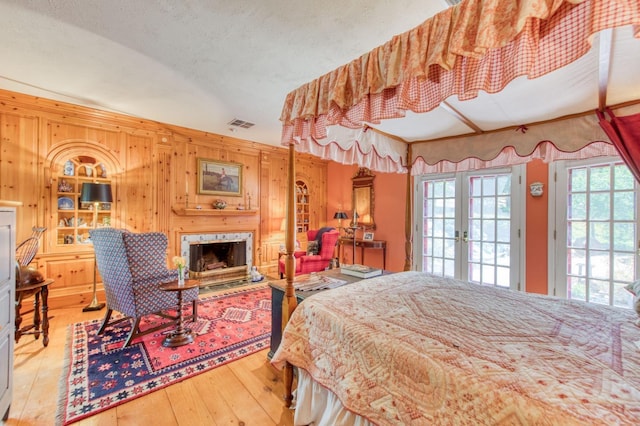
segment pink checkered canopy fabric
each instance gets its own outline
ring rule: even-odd
[[[636,25],[636,37],[640,36],[640,11],[636,0],[569,0],[550,2],[505,2],[501,0],[465,0],[457,6],[444,10],[417,27],[400,35],[356,59],[302,86],[288,94],[280,118],[283,123],[281,144],[286,145],[325,138],[328,126],[337,124],[351,128],[360,128],[365,123],[378,123],[382,120],[403,117],[408,110],[418,113],[431,111],[447,98],[456,95],[461,101],[475,98],[479,91],[496,94],[517,77],[537,78],[567,65],[586,54],[590,47],[593,35],[602,30],[629,25]]]

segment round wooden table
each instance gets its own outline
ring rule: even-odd
[[[191,329],[183,327],[183,316],[182,309],[183,301],[182,292],[199,286],[199,280],[187,279],[183,285],[179,285],[177,280],[170,282],[161,284],[159,288],[164,291],[170,291],[177,292],[178,297],[178,301],[177,305],[178,313],[176,321],[176,329],[164,338],[163,346],[168,347],[176,347],[191,343],[195,340]]]

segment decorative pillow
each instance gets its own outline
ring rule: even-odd
[[[640,317],[640,279],[625,286],[625,289],[634,295],[634,309]],[[636,325],[640,327],[640,318],[636,321]]]
[[[317,241],[308,241],[307,246],[307,255],[317,255],[318,253],[318,249],[319,249]]]

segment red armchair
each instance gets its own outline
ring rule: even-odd
[[[309,255],[304,252],[301,253],[297,252],[293,255],[296,257],[295,268],[295,275],[306,274],[313,272],[319,272],[325,270],[329,265],[334,255],[335,248],[339,238],[339,230],[332,229],[323,233],[321,237],[322,243],[318,255]],[[285,275],[285,261],[284,257],[279,260],[279,272],[281,278]],[[308,241],[315,241],[318,230],[308,230],[307,235]]]

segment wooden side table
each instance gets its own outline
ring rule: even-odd
[[[162,284],[158,287],[164,291],[170,291],[177,292],[178,300],[177,306],[178,312],[175,330],[165,337],[163,342],[163,346],[168,347],[176,347],[188,344],[194,342],[194,337],[191,329],[183,327],[183,312],[182,314],[183,301],[182,292],[199,286],[199,280],[187,279],[183,285],[178,285],[178,280]]]
[[[15,342],[17,343],[22,335],[34,335],[35,339],[39,339],[41,332],[43,336],[43,346],[47,347],[49,342],[48,293],[48,286],[55,281],[52,279],[47,279],[40,283],[33,284],[16,287],[15,322]],[[33,323],[21,328],[22,318],[21,311],[23,299],[33,295],[34,297]]]
[[[382,250],[383,264],[382,269],[386,269],[386,240],[370,240],[356,239],[344,237],[340,237],[338,241],[339,251],[339,258],[342,259],[342,251],[344,245],[353,245],[353,263],[355,263],[355,248],[360,246],[361,256],[361,264],[365,264],[364,256],[365,254],[365,249],[377,249]]]

